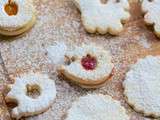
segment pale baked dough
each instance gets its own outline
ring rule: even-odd
[[[93,89],[91,88],[95,89],[98,88],[103,87],[107,84],[108,80],[112,77],[113,73],[111,74],[110,75],[107,80],[99,84],[87,85],[89,84],[79,84],[80,87],[88,89]]]
[[[125,91],[124,89],[124,93],[127,98],[128,103],[132,106],[133,106],[136,111],[139,112],[144,113],[145,116],[160,117],[160,58],[158,55],[157,57],[151,56],[147,56],[146,58],[138,60],[138,62],[134,65],[131,68],[127,74],[125,80],[123,84]]]
[[[129,120],[129,118],[127,114],[126,115],[126,110],[119,104],[121,103],[113,99],[109,96],[108,95],[94,94],[92,95],[90,94],[79,98],[79,100],[74,102],[72,105],[72,107],[68,110],[68,114],[65,120]]]
[[[9,16],[6,12],[4,8],[5,5],[8,4],[8,0],[1,0],[0,3],[0,34],[8,36],[13,36],[21,34],[28,30],[35,24],[36,20],[36,13],[35,9],[31,0],[12,0],[12,2],[14,2],[18,7],[18,11],[16,15]]]
[[[117,35],[123,30],[123,26],[122,22],[124,22],[129,19],[130,15],[128,11],[129,7],[129,5],[128,0],[121,0],[118,2],[115,1],[117,0],[108,0],[106,4],[101,3],[101,0],[73,0],[75,4],[79,9],[81,12],[81,16],[82,22],[85,28],[89,33],[93,33],[97,32],[101,34],[106,34],[108,31],[110,34]]]
[[[47,110],[53,102],[56,96],[56,91],[55,82],[48,77],[47,75],[39,73],[31,73],[33,72],[25,74],[19,76],[15,78],[15,83],[11,85],[10,86],[11,91],[7,94],[6,98],[6,102],[10,102],[16,101],[18,105],[14,108],[12,109],[11,113],[12,117],[18,119],[22,117],[25,117],[35,115],[43,112]],[[33,98],[27,95],[27,86],[29,85],[38,85],[40,90],[40,94],[37,98]]]
[[[86,88],[87,86],[90,88],[94,88],[99,86],[109,79],[112,73],[114,65],[112,64],[111,59],[112,59],[110,53],[102,48],[97,46],[93,44],[88,45],[84,44],[81,46],[76,46],[74,50],[70,51],[68,51],[65,55],[67,63],[68,61],[71,63],[60,65],[58,68],[58,72],[66,77],[73,82],[75,82],[81,86]],[[93,70],[85,70],[81,63],[82,58],[89,54],[97,59],[97,65],[95,69]],[[73,61],[71,60],[74,59]]]
[[[160,0],[151,0],[153,1],[147,0],[143,0],[142,5],[142,11],[145,13],[144,20],[147,24],[152,25],[154,26],[154,30],[156,35],[159,37],[160,37],[160,11],[159,13],[160,9]]]

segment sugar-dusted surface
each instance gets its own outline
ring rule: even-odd
[[[2,62],[3,64],[1,57],[0,58],[0,120],[10,120],[10,115],[6,106],[6,104],[4,98],[3,92],[4,88],[4,86],[3,86],[6,80],[6,78],[5,73],[3,69],[3,65]]]
[[[124,89],[124,93],[127,98],[129,104],[134,107],[136,111],[141,111],[147,116],[153,115],[154,117],[158,117],[160,116],[158,111],[160,111],[159,102],[160,101],[159,92],[157,93],[158,89],[159,91],[160,86],[158,74],[160,70],[159,69],[160,66],[159,65],[160,57],[159,57],[148,56],[143,59],[139,59],[136,64],[135,64],[131,67],[129,71],[126,75],[125,81],[123,83]]]
[[[107,94],[112,96],[116,99],[121,101],[122,105],[127,109],[129,115],[131,115],[131,120],[152,120],[143,117],[139,114],[134,112],[128,105],[125,101],[123,94],[122,81],[124,80],[125,74],[128,70],[129,66],[134,63],[137,59],[149,54],[160,54],[160,45],[158,45],[160,42],[155,36],[150,29],[147,28],[144,23],[142,17],[140,10],[140,6],[136,3],[131,3],[132,10],[131,8],[132,17],[130,21],[125,26],[125,30],[121,33],[119,37],[107,35],[102,36],[98,35],[87,34],[84,29],[80,20],[80,14],[79,12],[70,0],[35,0],[34,3],[36,7],[38,13],[38,17],[37,24],[27,33],[17,38],[8,38],[11,40],[4,40],[7,38],[1,37],[0,48],[4,62],[9,74],[13,75],[32,70],[37,70],[41,71],[45,73],[49,73],[52,78],[56,80],[57,94],[57,98],[55,102],[50,109],[46,112],[40,115],[24,119],[29,120],[62,120],[64,117],[67,110],[70,106],[72,102],[80,96],[84,95],[88,93],[96,93]],[[115,72],[113,78],[103,87],[99,89],[93,90],[86,90],[69,83],[68,83],[61,78],[58,78],[55,72],[55,65],[51,65],[47,57],[46,49],[51,45],[55,45],[55,41],[61,41],[66,43],[69,47],[72,45],[76,44],[93,42],[103,46],[110,51],[113,56],[113,62],[115,65]]]
[[[0,58],[0,85],[2,85],[5,80],[5,76],[3,68],[3,62],[1,58],[1,55]]]

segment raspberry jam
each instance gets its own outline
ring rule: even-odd
[[[94,70],[95,69],[97,65],[97,61],[96,58],[89,55],[87,55],[87,56],[82,58],[81,63],[81,65],[85,68],[83,69],[90,70]]]

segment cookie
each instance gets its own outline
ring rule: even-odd
[[[68,112],[67,116],[65,120],[129,120],[129,118],[127,114],[126,115],[126,110],[119,104],[121,103],[115,100],[109,96],[108,95],[94,94],[95,95],[90,94],[79,98],[79,100],[74,102],[72,105],[72,106],[68,111]]]
[[[111,74],[110,75],[107,80],[99,84],[90,85],[86,84],[79,84],[80,87],[88,89],[93,89],[91,88],[95,89],[98,88],[103,87],[107,84],[108,80],[112,77],[113,73]],[[112,70],[112,72],[113,72],[113,71]]]
[[[144,17],[144,21],[149,25],[153,25],[154,27],[155,34],[159,37],[160,37],[160,12],[159,14],[160,8],[160,1],[158,0],[151,0],[153,1],[149,0],[143,0],[142,5],[142,11],[145,13]]]
[[[112,59],[108,51],[104,50],[104,49],[93,44],[88,45],[84,44],[81,46],[76,46],[74,50],[70,51],[67,51],[65,55],[66,60],[65,61],[66,64],[63,64],[58,67],[58,72],[63,75],[71,81],[76,83],[86,88],[87,86],[93,88],[97,87],[95,86],[101,86],[99,85],[103,84],[110,78],[113,71],[113,63],[112,65],[111,59]]]
[[[11,85],[10,86],[11,90],[10,91],[5,98],[7,103],[10,102],[15,102],[19,105],[12,109],[11,113],[12,117],[18,119],[22,117],[25,117],[34,115],[39,114],[47,110],[51,105],[55,99],[56,95],[56,89],[54,81],[52,80],[46,75],[38,73],[27,73],[29,74],[24,74],[19,76],[15,78],[15,83]]]
[[[6,106],[3,94],[4,93],[0,91],[0,120],[11,120],[10,117],[10,115],[8,111],[7,106]]]
[[[113,35],[118,35],[123,29],[123,23],[129,19],[130,15],[128,11],[129,9],[129,5],[128,0],[118,0],[120,1],[112,0],[108,0],[107,3],[102,3],[101,0],[73,0],[75,4],[79,9],[81,13],[81,19],[84,26],[87,32],[92,33],[93,33],[97,32],[101,34],[105,34],[108,32]]]
[[[0,3],[0,34],[2,35],[9,36],[13,36],[21,34],[28,30],[35,24],[36,18],[36,14],[35,9],[31,0],[1,0]]]
[[[124,93],[126,97],[129,104],[138,112],[140,112],[144,114],[145,116],[160,117],[160,76],[160,58],[158,55],[157,57],[151,56],[147,56],[146,58],[138,60],[138,62],[132,66],[128,73],[127,74],[125,80],[123,84],[124,88]]]

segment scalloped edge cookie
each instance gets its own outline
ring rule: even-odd
[[[150,0],[143,0],[142,3],[142,11],[143,11],[145,15],[144,14],[144,19],[145,23],[149,25],[153,25],[155,34],[160,38],[160,13],[159,15],[160,7],[160,1],[158,0],[148,1]]]
[[[129,11],[129,4],[128,0],[120,0],[119,2],[115,2],[115,0],[108,0],[107,3],[101,3],[101,0],[72,0],[80,11],[81,13],[81,19],[84,26],[87,32],[91,33],[95,33],[97,32],[101,34],[104,34],[109,33],[113,35],[116,35],[121,34],[119,33],[123,31],[123,24],[121,23],[124,23],[129,20],[130,16]]]
[[[67,115],[65,120],[116,120],[129,120],[129,116],[126,113],[126,111],[124,107],[122,106],[121,105],[119,101],[115,100],[111,97],[109,95],[95,94],[88,94],[88,95],[81,97],[76,101],[74,102],[73,103],[70,109],[68,110]]]
[[[12,109],[11,112],[11,116],[14,118],[19,119],[22,117],[26,117],[36,115],[46,111],[51,105],[54,101],[56,97],[56,89],[55,82],[48,77],[48,75],[42,74],[37,72],[35,73],[31,72],[29,73],[25,73],[20,75],[15,78],[11,78],[15,80],[15,83],[13,84],[8,85],[8,88],[10,88],[10,90],[5,99],[7,103],[10,102],[16,102],[17,104],[17,106]],[[39,95],[33,98],[31,95],[30,97],[27,91],[31,91],[34,89],[39,90]]]
[[[144,116],[149,116],[157,118],[160,117],[160,93],[159,95],[160,87],[160,73],[159,75],[160,67],[160,56],[155,56],[157,57],[152,56],[148,56],[146,57],[138,60],[130,69],[126,75],[126,77],[123,83],[124,91],[124,95],[126,96],[126,100],[135,110],[136,111],[144,114]]]

